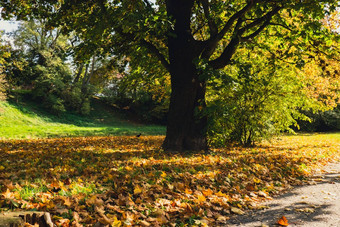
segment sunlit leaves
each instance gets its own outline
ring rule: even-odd
[[[336,135],[304,136],[284,137],[270,144],[263,144],[259,147],[245,149],[241,148],[217,149],[208,154],[180,154],[169,155],[158,149],[164,137],[97,137],[30,140],[20,141],[1,141],[0,164],[4,167],[0,172],[1,197],[0,202],[0,210],[14,209],[27,210],[34,209],[51,212],[53,221],[59,225],[70,226],[100,223],[105,225],[120,226],[138,225],[147,226],[167,225],[183,223],[192,225],[213,226],[225,224],[230,214],[243,214],[246,209],[262,208],[259,203],[293,184],[302,184],[314,168],[318,167],[338,158],[340,137]]]

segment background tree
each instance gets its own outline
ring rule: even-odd
[[[10,54],[8,51],[8,46],[2,38],[3,33],[1,31],[0,34],[0,101],[5,100],[6,98],[8,86],[8,83],[5,77],[5,74],[4,74],[6,63],[5,58],[7,58],[11,55]]]
[[[6,75],[11,84],[16,89],[12,89],[12,93],[16,93],[24,90],[30,94],[35,100],[40,102],[50,111],[56,114],[60,114],[68,109],[85,114],[89,113],[90,109],[90,102],[89,97],[94,93],[89,81],[94,69],[89,67],[91,61],[88,61],[87,66],[82,69],[74,76],[72,71],[71,64],[73,61],[69,37],[62,35],[59,29],[53,29],[47,28],[44,20],[32,20],[27,22],[22,23],[19,27],[13,34],[14,45],[11,51],[11,57],[7,59]],[[77,76],[79,81],[75,82],[76,78],[72,78]]]
[[[312,0],[307,2],[291,0],[285,1],[237,0],[231,1],[183,0],[159,0],[154,3],[148,0],[132,1],[47,1],[14,0],[0,2],[4,7],[4,14],[14,14],[20,19],[25,19],[29,15],[34,15],[50,19],[51,25],[63,25],[63,32],[74,31],[82,38],[88,52],[101,46],[104,52],[110,52],[118,56],[133,56],[140,51],[146,51],[154,55],[163,66],[171,75],[171,94],[166,139],[163,144],[164,149],[171,150],[198,150],[207,149],[207,116],[203,114],[206,104],[205,98],[207,81],[211,79],[200,75],[196,62],[205,62],[210,66],[206,69],[222,69],[233,62],[233,57],[236,51],[241,44],[255,39],[270,26],[288,28],[284,36],[287,42],[303,39],[297,51],[303,52],[303,43],[317,38],[319,43],[324,41],[324,37],[328,36],[329,31],[322,28],[320,21],[328,13],[335,10],[339,2],[335,0],[326,0],[320,1]],[[147,62],[138,62],[142,67],[156,62],[154,58]],[[281,32],[273,30],[270,36],[282,36]],[[301,30],[300,21],[305,21]]]
[[[156,73],[150,73],[150,71],[146,71],[139,67],[130,66],[125,70],[121,72],[117,72],[116,70],[109,70],[105,73],[113,75],[108,81],[102,93],[103,97],[108,103],[112,104],[121,109],[125,109],[139,117],[142,120],[155,123],[166,124],[166,118],[169,106],[170,94],[170,79],[168,75],[162,75],[162,72]]]

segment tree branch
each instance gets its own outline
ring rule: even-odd
[[[152,7],[151,3],[147,0],[143,0],[143,1],[147,6],[147,7],[152,9]]]
[[[256,31],[249,35],[245,37],[242,37],[242,41],[245,41],[251,39],[255,37],[259,34],[269,25],[270,25],[270,22],[273,16],[274,15],[281,9],[280,7],[276,7],[276,8],[267,14],[262,18],[264,18],[264,22],[263,23]]]
[[[220,57],[208,63],[215,69],[220,69],[231,63],[231,59],[236,50],[237,46],[239,45],[240,41],[239,37],[235,37],[230,41],[228,45],[220,56]]]
[[[170,66],[169,62],[165,59],[164,55],[160,53],[160,52],[157,48],[157,47],[152,44],[153,43],[147,41],[143,39],[141,42],[143,46],[145,46],[149,51],[153,53],[167,70],[170,71]]]
[[[221,40],[224,36],[230,29],[235,21],[239,18],[241,17],[253,7],[258,1],[259,0],[250,0],[247,5],[239,11],[237,12],[231,17],[229,19],[225,25],[222,29],[218,34],[218,40]]]
[[[215,35],[210,37],[208,40],[203,42],[204,50],[202,54],[203,57],[208,59],[213,53],[215,50],[217,46],[219,41],[223,39],[224,35],[231,29],[235,21],[244,16],[244,14],[248,12],[255,4],[261,0],[252,0],[247,3],[247,5],[237,12],[232,16],[229,19],[224,26],[220,32]]]
[[[248,24],[243,27],[244,28],[239,29],[239,28],[243,21],[239,18],[237,23],[235,26],[232,38],[228,45],[223,52],[219,57],[209,62],[209,65],[216,69],[219,69],[224,67],[231,62],[231,59],[236,50],[237,47],[240,43],[241,42],[255,37],[268,26],[273,16],[277,13],[278,13],[281,8],[282,7],[275,7],[274,9],[263,16]],[[260,26],[256,31],[249,35],[245,37],[242,37],[243,34],[250,29],[254,28],[254,27],[258,26],[259,24]]]
[[[200,1],[203,7],[204,14],[208,22],[208,24],[210,31],[210,36],[212,37],[216,35],[217,35],[218,31],[218,28],[216,24],[213,20],[210,15],[210,9],[208,0],[202,0]]]
[[[247,24],[244,28],[241,29],[241,32],[242,34],[248,30],[255,27],[259,25],[262,25],[260,26],[261,28],[263,24],[261,23],[264,23],[269,22],[266,25],[267,27],[270,22],[273,16],[274,15],[279,12],[280,9],[281,11],[281,7],[275,7],[274,9],[263,16],[257,19],[251,23]]]
[[[285,25],[278,23],[271,23],[273,22],[269,23],[269,25],[280,26],[290,31],[294,31],[292,29]]]

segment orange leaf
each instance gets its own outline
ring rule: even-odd
[[[211,196],[213,193],[213,192],[210,188],[206,190],[202,190],[202,194],[207,197],[207,196]]]
[[[288,226],[289,224],[287,218],[284,216],[282,216],[278,221],[277,223],[281,226]]]
[[[191,190],[187,188],[185,188],[185,193],[188,194],[192,194],[192,190]]]

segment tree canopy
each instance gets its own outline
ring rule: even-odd
[[[64,33],[76,32],[81,41],[77,48],[78,57],[89,58],[95,52],[99,54],[110,53],[120,60],[140,67],[149,72],[168,72],[171,77],[171,94],[166,138],[163,144],[163,148],[169,150],[198,150],[207,149],[207,116],[205,112],[207,83],[214,77],[212,72],[224,70],[226,66],[235,64],[235,56],[240,48],[251,48],[255,45],[260,45],[262,49],[272,53],[276,57],[284,59],[288,57],[297,65],[304,66],[306,62],[305,56],[315,57],[312,53],[330,55],[332,51],[337,51],[337,44],[332,40],[337,34],[322,23],[323,18],[330,16],[339,4],[337,0],[313,0],[303,1],[289,0],[285,1],[269,0],[233,0],[227,1],[205,0],[162,0],[150,1],[146,0],[130,1],[103,0],[85,1],[66,0],[62,1],[42,0],[37,1],[27,0],[1,0],[0,4],[3,8],[2,16],[6,18],[15,15],[18,19],[41,18],[47,19],[49,28],[60,27]],[[275,44],[276,48],[274,53],[267,40]],[[149,55],[154,57],[145,57]]]

